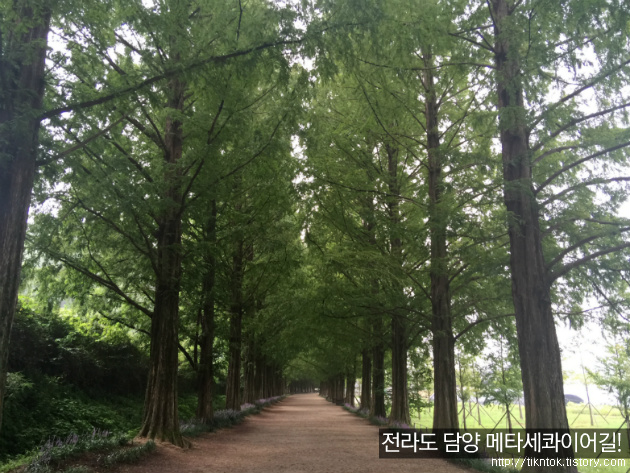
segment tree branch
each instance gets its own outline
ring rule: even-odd
[[[551,261],[546,265],[546,270],[549,272],[553,266],[557,264],[568,254],[582,246],[595,240],[599,238],[622,233],[630,230],[630,227],[624,227],[626,228],[621,228],[616,231],[603,233],[604,234],[593,235],[585,238],[568,247],[565,249]]]
[[[620,251],[626,248],[630,248],[630,241],[622,244],[596,252],[575,261],[564,266],[555,272],[549,273],[548,283],[550,285],[554,282],[559,278],[562,277],[572,270],[590,261],[614,252]]]
[[[477,320],[471,323],[456,335],[454,337],[455,342],[462,336],[476,326],[482,323],[488,322],[494,320],[510,317],[514,317],[516,315],[513,313],[509,314],[506,314],[495,316],[477,319]]]
[[[630,58],[617,66],[593,78],[585,84],[548,107],[539,117],[530,124],[529,130],[533,130],[537,124],[544,120],[545,116],[559,107],[563,104],[579,95],[583,92],[597,85],[599,82],[617,72],[624,67],[630,64]]]
[[[533,152],[537,151],[547,141],[557,136],[568,129],[578,124],[588,120],[602,116],[615,111],[630,107],[630,102],[628,102],[623,104],[603,110],[581,117],[576,118],[572,120],[561,126],[551,134],[545,137],[545,140],[532,147],[531,150]]]
[[[565,172],[581,164],[590,160],[617,150],[630,146],[630,141],[629,141],[608,148],[592,154],[565,166],[559,170],[554,173],[537,188],[534,193],[536,195],[556,178]]]
[[[581,187],[595,185],[612,183],[613,182],[626,182],[630,181],[630,177],[624,176],[623,177],[611,178],[606,179],[602,178],[597,178],[590,181],[583,182],[567,188],[557,194],[553,195],[542,203],[540,207],[545,207],[550,203],[561,198],[565,195]]]
[[[38,121],[54,117],[64,113],[88,108],[108,102],[114,99],[119,98],[142,89],[162,80],[171,78],[181,74],[183,68],[177,67],[178,68],[169,69],[160,74],[148,78],[136,84],[129,86],[94,99],[85,101],[72,103],[67,105],[46,111],[38,117]],[[222,55],[210,57],[190,64],[186,69],[191,70],[213,63],[222,63],[228,60],[275,47],[302,43],[305,38],[290,40],[283,40],[271,42],[267,42],[257,46]]]
[[[52,157],[48,158],[44,160],[40,160],[36,162],[37,166],[47,165],[64,157],[80,149],[82,149],[91,142],[105,134],[121,122],[125,118],[121,116],[121,118],[112,123],[104,129],[82,141],[80,141],[75,145]]]

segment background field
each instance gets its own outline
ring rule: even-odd
[[[571,428],[599,428],[618,429],[623,423],[623,419],[617,407],[607,405],[599,406],[592,406],[593,422],[592,427],[588,404],[582,404],[568,403],[567,408],[567,415]],[[497,405],[479,405],[473,402],[466,405],[466,427],[490,429],[496,428],[503,429],[507,428],[505,408]],[[423,409],[420,413],[412,412],[412,426],[429,429],[432,427],[433,409],[431,407]],[[579,471],[585,473],[625,473],[630,472],[630,459],[627,459],[626,466],[608,467],[580,467]],[[510,409],[512,417],[513,428],[518,428],[525,425],[524,409],[521,405],[520,411],[518,405],[514,405]],[[460,413],[460,428],[464,427],[464,422],[460,401],[459,405]]]

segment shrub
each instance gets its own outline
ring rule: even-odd
[[[133,447],[117,450],[102,458],[99,463],[106,467],[110,467],[119,463],[131,463],[136,462],[145,455],[155,450],[155,443],[150,440],[144,444]]]
[[[63,439],[55,437],[48,439],[40,448],[38,453],[27,466],[26,471],[30,473],[43,473],[51,470],[51,466],[69,458],[76,456],[81,453],[88,451],[105,450],[111,450],[121,446],[125,445],[130,441],[125,436],[117,435],[111,435],[111,432],[93,429],[91,433],[80,436],[76,434],[72,434]]]
[[[239,423],[246,417],[250,415],[259,413],[265,407],[273,404],[282,400],[286,396],[275,396],[275,397],[257,400],[252,404],[246,403],[241,406],[241,411],[236,411],[232,409],[225,409],[215,410],[212,422],[205,423],[198,419],[193,418],[180,422],[180,430],[183,435],[192,436],[199,435],[200,433],[212,431],[217,429],[230,427]]]

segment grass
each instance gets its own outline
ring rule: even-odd
[[[593,427],[591,423],[591,419],[588,406],[569,403],[567,407],[567,416],[572,429],[587,429],[596,428],[617,429],[622,425],[623,419],[617,409],[610,406],[602,406],[593,409]],[[501,429],[507,429],[507,422],[505,416],[505,408],[496,405],[480,406],[470,403],[471,415],[467,405],[466,427],[470,429],[491,429],[495,427]],[[489,461],[481,459],[454,459],[448,461],[486,473],[518,473],[518,468],[494,466]],[[625,462],[624,465],[604,466],[602,459],[599,466],[578,465],[579,473],[630,473],[630,459],[621,459],[614,462]],[[425,408],[419,415],[412,417],[412,427],[420,429],[432,429],[433,408]],[[374,425],[383,426],[387,425],[387,419],[370,417],[368,413],[346,403],[343,408],[370,421]],[[518,406],[514,406],[511,410],[513,417],[513,428],[519,428],[519,423],[524,426],[524,408],[521,416]],[[460,427],[463,427],[463,419],[460,402]],[[410,426],[396,425],[393,427],[408,428]]]
[[[592,410],[593,416],[593,425],[591,425],[591,418],[588,405],[582,404],[568,403],[567,408],[567,418],[572,429],[587,429],[596,428],[617,429],[622,425],[623,419],[617,408],[610,406],[594,406]],[[469,403],[466,410],[466,428],[471,429],[491,429],[495,428],[502,429],[507,429],[507,422],[504,408],[498,405],[478,406],[474,403]],[[626,459],[625,466],[582,466],[577,467],[580,473],[630,473],[630,460]],[[421,429],[432,429],[433,408],[426,408],[419,414],[412,417],[412,426]],[[481,471],[494,472],[519,471],[513,468],[509,469],[491,466],[486,462],[475,460],[456,460]],[[513,428],[520,428],[519,423],[525,426],[524,407],[520,413],[518,406],[512,406],[511,411]],[[464,426],[464,421],[460,401],[459,406],[459,418],[460,428]],[[470,461],[474,463],[469,465]]]
[[[605,428],[616,429],[623,423],[623,419],[617,408],[610,406],[594,407],[593,414],[594,427],[592,426],[588,406],[569,403],[567,407],[567,416],[571,429]],[[504,407],[496,405],[478,405],[471,403],[466,405],[466,428],[473,429],[491,429],[495,428],[503,429],[507,428],[507,421]],[[433,408],[426,408],[419,414],[412,415],[411,424],[417,428],[428,429],[432,428]],[[524,427],[525,423],[523,406],[520,411],[516,405],[511,407],[512,423],[514,428],[520,428],[519,423]],[[459,406],[459,424],[463,429],[464,421],[460,401]]]

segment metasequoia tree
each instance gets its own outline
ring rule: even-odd
[[[8,165],[1,167],[3,227],[0,232],[1,249],[0,270],[4,283],[0,295],[0,360],[6,360],[10,330],[16,303],[22,251],[26,229],[26,220],[34,178],[38,164],[48,168],[91,141],[109,132],[122,120],[131,121],[137,93],[146,93],[154,86],[170,80],[176,91],[185,90],[184,71],[198,70],[211,64],[223,64],[233,58],[258,55],[267,49],[302,42],[294,35],[293,20],[295,13],[290,9],[283,10],[260,2],[252,5],[247,15],[239,4],[219,9],[217,5],[200,5],[194,8],[188,4],[161,5],[153,8],[138,1],[114,8],[108,1],[74,7],[70,1],[62,4],[68,11],[59,10],[57,2],[24,1],[2,3],[1,31],[2,91],[2,154]],[[234,28],[217,29],[226,40],[221,47],[207,48],[207,43],[196,45],[185,54],[174,52],[170,35],[184,34],[185,30],[162,29],[146,32],[157,25],[156,17],[166,18],[173,9],[183,16],[186,9],[192,29],[213,19],[216,24],[233,24]],[[110,121],[108,113],[102,113],[97,127],[90,132],[74,122],[74,128],[83,131],[75,136],[80,138],[64,150],[63,140],[51,139],[48,144],[62,144],[44,151],[45,158],[36,163],[40,123],[47,118],[56,126],[67,124],[78,118],[73,112],[84,111],[107,103],[114,116]],[[43,105],[44,61],[51,17],[58,25],[60,42],[66,45],[66,50],[51,52],[51,76],[57,81],[48,91],[45,111]],[[177,147],[178,118],[172,115],[169,126],[175,132],[172,145]],[[164,219],[164,239],[172,239],[173,231]],[[137,120],[149,135],[154,132],[155,123],[148,125]],[[6,362],[0,361],[0,379],[5,380]],[[177,109],[179,105],[174,91],[168,103]],[[125,49],[128,59],[124,60],[116,53]],[[247,28],[248,40],[238,42]],[[146,42],[133,42],[146,33]],[[4,381],[0,381],[0,400],[3,395]],[[115,99],[128,99],[123,103],[111,104]],[[167,259],[174,257],[167,252],[160,255]],[[212,9],[212,16],[201,13]]]
[[[596,188],[606,193],[628,178],[606,176],[606,167],[598,168],[598,162],[625,155],[622,150],[629,144],[626,131],[597,135],[592,133],[604,121],[614,130],[628,105],[626,96],[618,91],[627,76],[629,59],[623,50],[628,38],[622,34],[627,16],[627,8],[602,2],[587,7],[586,2],[574,1],[562,5],[495,0],[470,11],[477,29],[471,29],[472,23],[464,22],[454,35],[487,51],[495,69],[494,87],[497,99],[503,175],[504,202],[508,213],[512,286],[528,428],[567,429],[560,356],[553,318],[553,283],[605,255],[629,247],[624,238],[625,229],[597,212],[592,210],[573,216],[590,235],[558,247],[559,243],[568,239],[562,225],[555,227],[545,225],[544,217],[571,213],[560,201],[584,196],[584,189]],[[580,109],[579,102],[588,92],[596,95],[591,102],[597,111]],[[584,55],[595,53],[598,57],[593,61],[585,59]],[[609,246],[610,234],[615,234],[617,243]],[[558,467],[557,471],[575,471],[574,467]],[[551,92],[559,100],[551,101],[547,98]],[[526,467],[527,471],[543,471],[534,467]],[[614,212],[618,200],[608,209]],[[578,174],[592,176],[583,180]],[[587,62],[593,66],[584,69]]]
[[[257,58],[230,65],[197,67],[196,74],[186,72],[197,54],[186,45],[193,44],[203,48],[215,31],[224,31],[222,21],[231,21],[234,13],[241,19],[235,32],[238,41],[225,37],[222,46],[215,44],[216,51],[234,48],[239,40],[248,44],[261,40],[256,31],[265,20],[266,33],[276,39],[278,12],[261,4],[249,17],[228,7],[208,22],[200,10],[190,11],[187,3],[175,1],[158,11],[149,11],[136,4],[136,15],[131,23],[136,33],[147,38],[146,43],[120,30],[114,37],[134,55],[149,62],[148,67],[162,71],[162,79],[131,104],[120,101],[113,102],[114,123],[89,145],[69,125],[60,129],[80,144],[75,174],[66,172],[64,179],[72,186],[57,193],[65,207],[63,212],[83,214],[74,220],[89,252],[69,253],[40,239],[39,247],[102,286],[114,297],[151,317],[151,368],[148,384],[142,435],[164,439],[181,445],[177,415],[177,380],[178,348],[186,354],[178,340],[182,262],[186,249],[181,240],[190,225],[191,205],[200,205],[207,209],[217,197],[205,189],[232,175],[267,153],[286,117],[285,100],[280,99],[273,111],[267,113],[264,130],[242,118],[259,112],[265,98],[282,95],[279,84],[286,83],[286,68],[276,66],[287,61],[279,54],[248,51]],[[151,271],[156,279],[134,295],[129,274],[120,269],[129,264],[106,255],[121,244],[144,261],[141,269]],[[239,128],[252,133],[248,146],[240,146],[238,158],[218,166],[209,163],[229,151],[230,141],[221,144],[222,134]],[[86,216],[114,232],[113,246],[93,245],[87,234],[102,240],[103,236],[86,229]],[[132,61],[123,59],[117,64],[111,59],[103,64],[112,67],[113,81],[123,81],[138,68]],[[207,360],[211,334],[211,301],[206,294],[201,300],[206,326],[203,359]],[[259,72],[237,80],[231,78],[240,67]],[[200,385],[210,390],[208,364],[206,360]],[[214,222],[205,216],[205,238],[212,239]],[[212,90],[202,86],[212,77],[222,86]],[[200,400],[200,417],[208,417],[207,400]],[[208,290],[212,284],[211,272],[201,279]],[[199,99],[210,108],[203,110],[194,102]],[[110,153],[110,160],[101,159],[103,149]],[[180,26],[192,18],[191,29]],[[209,176],[204,167],[221,173]],[[117,125],[118,136],[108,132]],[[158,105],[163,99],[167,105],[166,110]],[[174,69],[182,69],[179,75],[169,73]],[[88,123],[99,119],[83,116]],[[262,71],[256,64],[263,64],[269,69]],[[154,64],[155,53],[161,59]],[[258,62],[263,54],[266,61]],[[187,356],[194,366],[196,361]]]
[[[347,215],[334,225],[356,242],[361,241],[349,215],[357,211],[356,196],[364,196],[364,208],[385,209],[390,223],[378,218],[365,219],[365,229],[387,234],[390,254],[403,253],[395,280],[376,277],[378,291],[402,287],[414,297],[401,297],[385,306],[386,315],[391,317],[392,379],[392,420],[408,422],[406,368],[403,378],[401,366],[406,366],[410,341],[401,335],[411,327],[415,333],[430,329],[432,333],[436,400],[434,427],[439,428],[458,428],[454,352],[455,342],[465,334],[475,337],[478,332],[471,329],[494,317],[509,316],[512,311],[504,298],[505,274],[502,268],[504,231],[496,223],[499,214],[494,191],[497,185],[493,164],[488,160],[492,114],[487,111],[488,96],[475,89],[487,79],[488,66],[472,62],[469,52],[446,34],[452,25],[450,16],[427,27],[422,18],[400,6],[383,6],[385,20],[376,27],[383,44],[376,48],[358,35],[351,48],[355,60],[348,60],[340,77],[342,86],[314,99],[338,126],[328,132],[314,118],[308,128],[321,140],[330,140],[332,145],[319,148],[313,139],[305,145],[313,164],[307,169],[317,182],[330,186],[336,196],[346,202],[339,210]],[[345,164],[343,171],[336,173],[336,163],[316,164],[325,154]],[[366,173],[367,181],[350,181],[347,166],[356,168],[355,174]],[[496,255],[479,264],[480,254],[490,250]],[[481,283],[482,273],[493,273],[486,284]],[[429,9],[425,14],[428,18],[440,11]],[[333,205],[321,205],[328,215]],[[477,78],[474,82],[467,77],[472,70]],[[396,229],[401,218],[405,220],[405,226]],[[441,38],[434,45],[429,38]],[[427,311],[424,300],[432,304]],[[453,298],[457,307],[452,314]],[[414,55],[405,54],[409,50],[416,51]],[[347,48],[341,55],[345,61]],[[430,250],[422,246],[428,241]],[[378,358],[370,360],[378,366]]]
[[[35,176],[40,122],[38,115],[41,111],[43,103],[46,50],[53,2],[25,1],[1,2],[0,25],[0,222],[0,304],[0,422],[1,426],[10,334],[16,306],[28,210]]]

